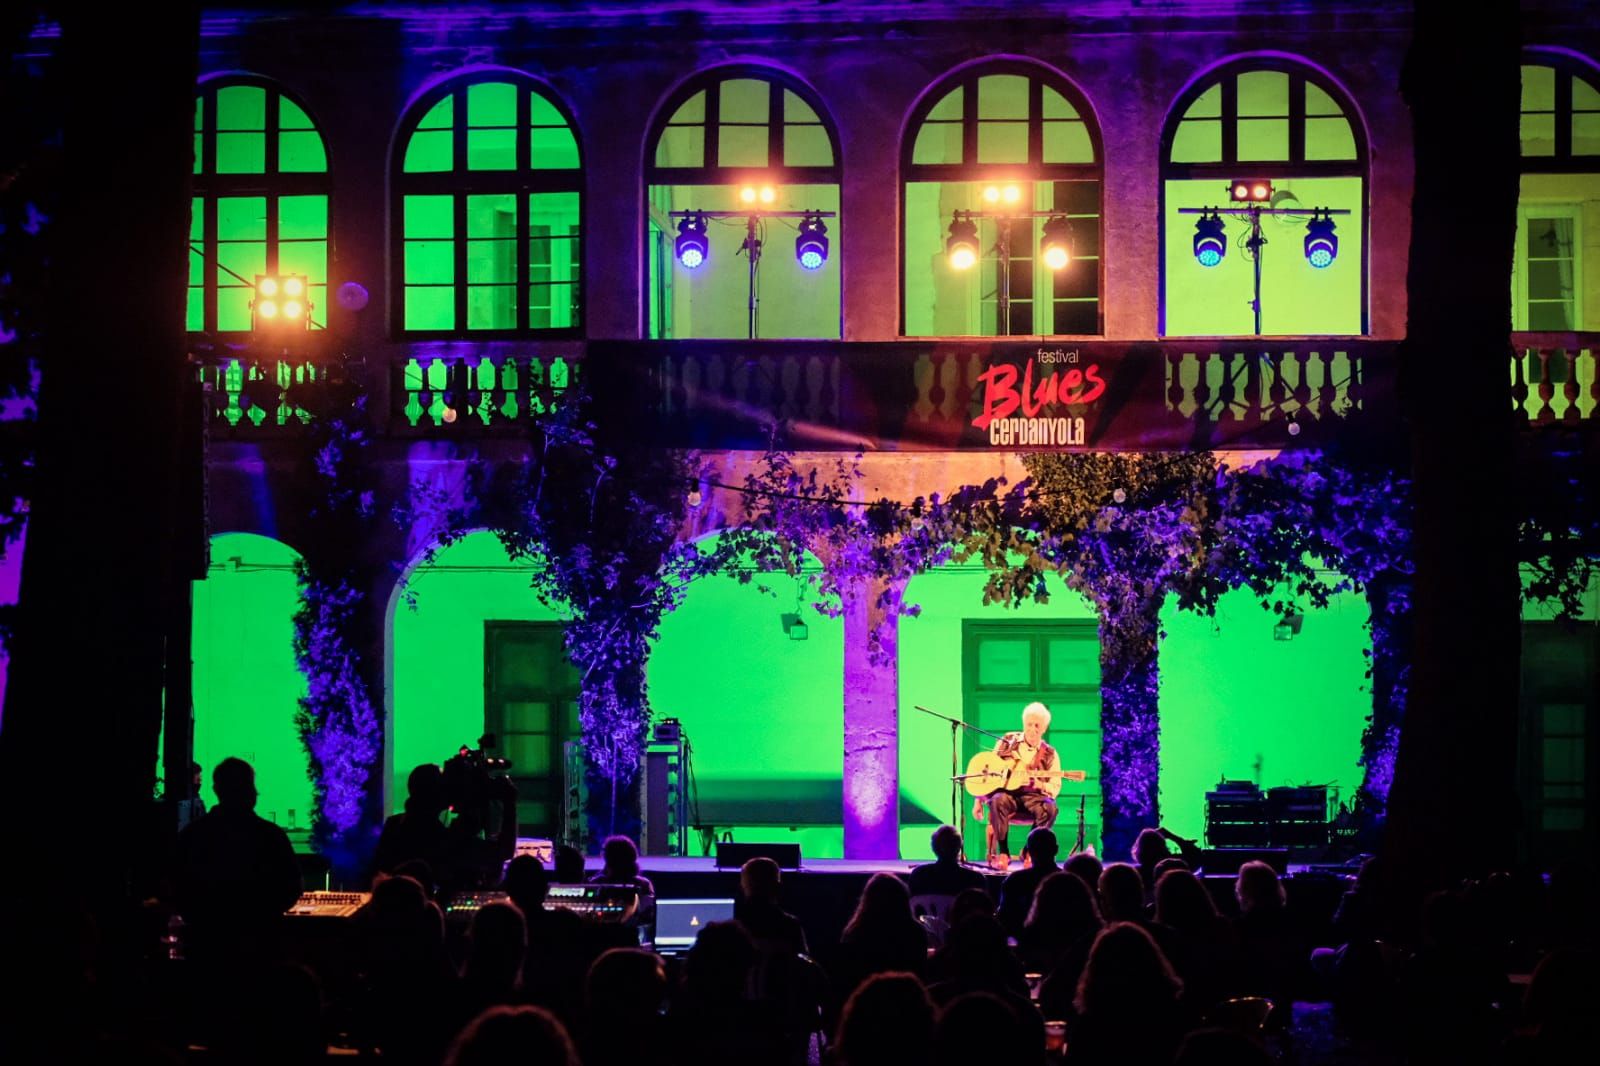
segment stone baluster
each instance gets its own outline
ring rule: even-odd
[[[1512,377],[1512,386],[1511,390],[1514,409],[1526,419],[1528,415],[1527,401],[1529,391],[1525,372],[1527,352],[1523,351],[1514,351],[1511,365]]]
[[[1294,358],[1296,371],[1295,376],[1295,383],[1290,393],[1295,405],[1294,414],[1307,413],[1312,401],[1312,392],[1309,382],[1310,367],[1317,356],[1314,352],[1303,350],[1296,353]]]
[[[1210,377],[1212,369],[1221,362],[1215,352],[1194,353],[1197,361],[1197,372],[1194,385],[1191,391],[1193,403],[1191,418],[1209,417],[1212,392]]]
[[[1548,348],[1540,348],[1537,352],[1539,371],[1538,394],[1541,406],[1537,414],[1537,420],[1542,422],[1553,421],[1555,416],[1553,401],[1555,389],[1552,380],[1553,351]]]
[[[1230,350],[1218,354],[1216,364],[1221,369],[1219,385],[1216,391],[1217,399],[1214,421],[1219,424],[1229,416],[1237,397],[1237,390],[1234,378],[1234,364],[1240,358],[1244,358],[1241,354]]]
[[[1580,350],[1575,348],[1557,349],[1556,355],[1562,361],[1564,368],[1564,376],[1561,389],[1564,405],[1562,420],[1566,422],[1577,423],[1583,418],[1579,406],[1581,390],[1578,378]]]

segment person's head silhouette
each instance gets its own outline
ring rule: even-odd
[[[229,757],[218,763],[213,772],[213,787],[219,805],[231,810],[254,811],[258,795],[255,784],[253,768],[241,758]]]
[[[416,766],[409,775],[407,780],[408,798],[406,804],[406,811],[436,816],[447,806],[444,771],[437,765],[430,763]]]

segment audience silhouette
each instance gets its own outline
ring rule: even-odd
[[[430,768],[414,771],[406,814],[390,820],[370,902],[349,922],[353,957],[330,975],[275,961],[274,940],[299,886],[293,855],[281,830],[253,815],[254,787],[248,764],[226,759],[214,773],[218,804],[182,834],[173,894],[190,918],[196,960],[231,960],[203,993],[203,1025],[187,1030],[217,1063],[322,1063],[330,1040],[403,1066],[513,1061],[581,1066],[750,1062],[765,1066],[973,1063],[974,1059],[1081,1066],[1254,1066],[1287,1059],[1295,1006],[1307,994],[1332,996],[1331,1031],[1310,1026],[1292,1039],[1346,1041],[1343,1059],[1311,1047],[1308,1061],[1547,1064],[1582,1061],[1594,1047],[1596,979],[1589,909],[1570,897],[1588,877],[1580,867],[1551,882],[1499,874],[1428,897],[1416,951],[1384,939],[1372,862],[1342,899],[1313,916],[1301,912],[1270,865],[1245,862],[1232,884],[1237,917],[1225,919],[1204,880],[1153,831],[1140,835],[1135,866],[1078,854],[1058,870],[1053,832],[1029,834],[1030,867],[1004,879],[997,908],[989,879],[959,866],[960,835],[946,826],[932,836],[937,858],[911,874],[923,898],[941,896],[948,936],[931,957],[905,881],[887,872],[870,876],[838,936],[783,909],[783,874],[771,859],[753,859],[741,869],[735,920],[707,924],[681,963],[633,946],[606,948],[610,934],[566,909],[547,909],[551,877],[537,857],[521,855],[505,867],[503,900],[478,896],[449,925],[428,892],[438,822]],[[633,884],[648,901],[654,893],[631,839],[607,839],[600,882]],[[100,1041],[124,1062],[152,1061],[160,1043]],[[1508,976],[1536,964],[1520,1003]],[[1335,942],[1312,955],[1307,928],[1324,929]],[[582,855],[557,851],[564,877],[574,876]],[[825,971],[807,956],[814,943],[828,966]]]

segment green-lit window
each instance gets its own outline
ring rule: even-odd
[[[750,210],[759,216],[757,237],[763,242],[757,272],[758,311],[754,317],[754,335],[769,338],[827,338],[840,336],[839,263],[843,248],[839,211],[839,173],[835,136],[819,100],[805,85],[763,68],[729,67],[708,74],[679,89],[661,110],[665,118],[652,133],[647,152],[646,183],[649,335],[653,338],[746,337],[752,333],[750,261],[740,253],[748,225],[745,218],[714,219],[709,228],[710,256],[693,271],[680,266],[674,254],[679,222],[672,212]],[[799,218],[779,216],[781,212],[834,212],[825,221],[829,255],[817,270],[800,269],[794,255]],[[738,194],[744,186],[772,188],[772,200],[745,204]]]
[[[398,244],[401,261],[394,323],[404,333],[514,334],[578,328],[580,317],[581,166],[577,141],[569,119],[543,88],[528,80],[498,74],[494,80],[455,81],[424,98],[403,121],[395,177]]]
[[[1066,81],[1032,65],[999,64],[964,73],[932,90],[914,115],[903,150],[904,194],[903,329],[912,336],[1094,335],[1102,332],[1100,227],[1102,192],[1101,139],[1085,99]],[[945,245],[957,212],[975,223],[980,254],[973,268],[952,267]],[[1069,261],[1053,270],[1041,253],[1045,227],[1055,217],[1069,224]]]
[[[265,273],[300,273],[310,279],[311,329],[325,328],[328,274],[328,161],[322,137],[304,108],[265,79],[228,78],[204,82],[196,96],[194,122],[194,194],[189,238],[190,254],[186,322],[192,332],[238,332],[250,330],[250,303],[255,275]]]
[[[1266,178],[1274,184],[1273,213],[1261,216],[1266,247],[1261,264],[1262,335],[1345,335],[1366,332],[1366,144],[1355,108],[1332,81],[1294,63],[1252,62],[1225,67],[1189,89],[1174,108],[1162,136],[1162,333],[1172,336],[1253,335],[1254,264],[1243,244],[1251,224],[1247,218],[1228,214],[1230,181],[1240,178]],[[1312,269],[1302,253],[1312,208],[1347,210],[1350,214],[1334,216],[1339,251],[1332,265]],[[1219,264],[1203,268],[1192,253],[1197,217],[1182,210],[1221,206],[1228,248]]]
[[[1590,329],[1600,320],[1600,291],[1591,280],[1600,275],[1600,258],[1593,253],[1595,235],[1600,233],[1600,75],[1567,57],[1534,53],[1521,69],[1521,169],[1517,236],[1512,275],[1512,310],[1514,330],[1567,331]]]

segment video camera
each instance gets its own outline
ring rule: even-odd
[[[512,761],[489,753],[497,746],[496,734],[488,733],[479,738],[477,750],[463,745],[455,755],[443,763],[445,803],[459,816],[477,819],[477,824],[484,825],[489,821],[490,804],[497,796],[496,781],[512,768]]]

